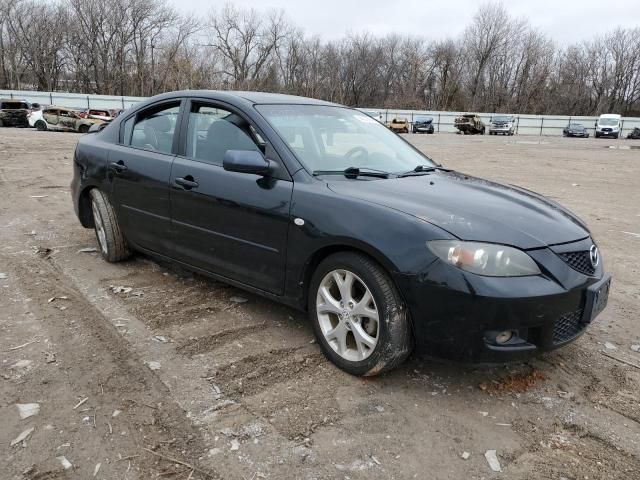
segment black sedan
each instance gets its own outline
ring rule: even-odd
[[[426,116],[417,116],[414,120],[412,128],[412,133],[423,133],[432,134],[434,133],[433,118]]]
[[[563,136],[568,137],[576,137],[589,138],[589,134],[587,129],[583,125],[575,123],[571,123],[563,129]]]
[[[397,366],[415,349],[468,361],[501,362],[560,347],[577,338],[606,305],[610,281],[586,224],[568,210],[536,193],[513,186],[503,185],[443,168],[369,116],[332,103],[284,95],[238,92],[187,91],[164,94],[150,99],[123,113],[100,131],[81,137],[75,151],[72,193],[75,210],[83,227],[94,228],[103,258],[110,262],[121,261],[137,251],[169,260],[209,276],[307,311],[320,346],[328,358],[346,371],[360,375],[374,375]]]

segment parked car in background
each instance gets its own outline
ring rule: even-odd
[[[58,131],[71,131],[81,133],[87,133],[92,125],[97,125],[105,123],[103,120],[91,118],[81,118],[78,112],[74,110],[62,107],[51,106],[32,114],[32,122],[34,127],[38,130],[43,131],[47,130]]]
[[[415,117],[412,128],[412,133],[421,133],[434,134],[433,118],[432,117],[419,115]]]
[[[485,124],[477,114],[465,114],[455,118],[454,123],[455,128],[457,128],[459,132],[465,135],[470,134],[485,134]]]
[[[74,208],[82,226],[94,229],[102,258],[112,263],[126,259],[135,250],[174,262],[222,281],[306,311],[320,348],[328,358],[345,371],[358,375],[377,375],[402,363],[414,349],[466,361],[499,362],[524,359],[534,353],[560,348],[579,337],[606,306],[611,281],[586,223],[556,202],[526,189],[469,176],[443,167],[361,111],[327,102],[286,95],[251,92],[190,91],[161,94],[138,104],[99,131],[81,137],[74,152],[71,191]]]
[[[511,116],[504,116],[501,115],[492,117],[491,122],[489,128],[489,135],[495,135],[499,134],[513,136],[515,131],[515,117]]]
[[[86,118],[97,119],[105,121],[111,121],[113,118],[111,111],[106,109],[88,109],[79,112],[80,118]]]
[[[640,129],[639,127],[635,127],[627,136],[628,139],[640,139]]]
[[[619,138],[621,127],[621,115],[617,114],[602,114],[596,122],[595,138],[605,137]]]
[[[7,99],[0,99],[0,127],[29,127],[28,119],[28,115],[30,112],[31,107],[28,102],[23,100]]]
[[[576,137],[589,138],[589,133],[587,129],[581,124],[575,123],[569,123],[563,130],[563,136],[568,137]]]
[[[397,133],[409,133],[409,123],[407,119],[403,118],[397,118],[397,117],[392,120],[386,124],[387,128]]]

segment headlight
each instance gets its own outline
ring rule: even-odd
[[[475,274],[498,277],[512,277],[537,275],[541,273],[537,265],[529,255],[518,249],[509,246],[452,240],[426,241],[427,248],[439,258],[449,264]]]

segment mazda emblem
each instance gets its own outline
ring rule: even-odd
[[[598,266],[599,260],[599,253],[598,248],[594,245],[592,245],[589,252],[590,254],[590,259],[591,263],[594,268]]]

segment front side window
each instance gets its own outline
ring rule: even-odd
[[[193,104],[189,117],[187,133],[187,149],[186,154],[188,158],[217,165],[222,165],[225,152],[229,150],[246,150],[261,151],[257,143],[259,139],[253,128],[240,116],[227,110],[204,104]]]
[[[145,111],[137,115],[133,127],[130,143],[132,147],[169,154],[171,154],[173,142],[180,106],[178,101],[161,107],[156,107],[150,110]]]
[[[259,105],[255,106],[287,144],[301,162],[310,172],[321,171],[341,171],[351,167],[376,169],[392,173],[404,172],[414,168],[418,165],[435,165],[432,161],[407,143],[379,122],[359,111],[341,107],[308,105]]]

